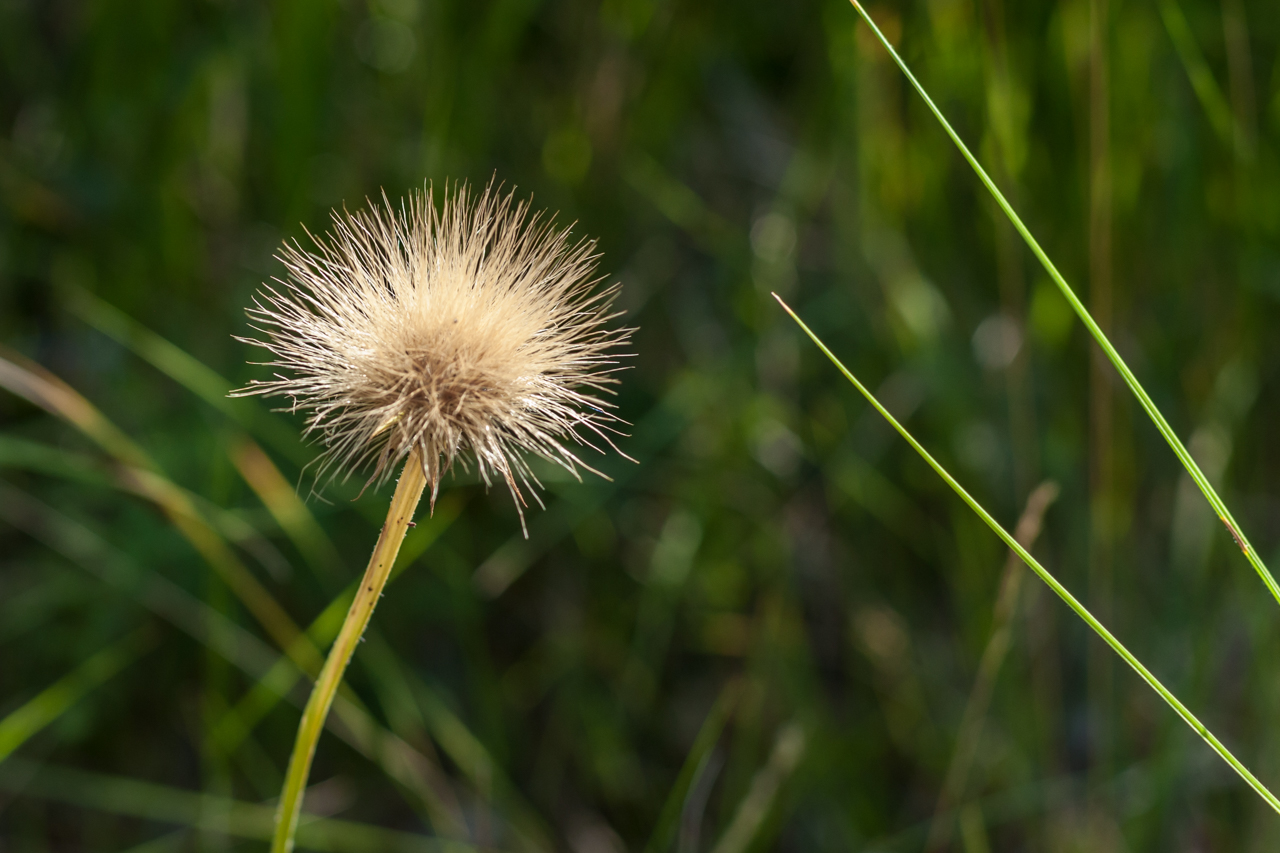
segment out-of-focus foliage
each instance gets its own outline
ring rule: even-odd
[[[845,4],[704,0],[496,0],[20,2],[0,1],[0,340],[69,386],[6,354],[64,413],[100,411],[129,441],[90,418],[78,428],[5,389],[0,402],[0,756],[0,841],[11,850],[260,850],[306,689],[298,674],[332,638],[334,601],[363,567],[388,497],[346,482],[311,498],[298,422],[222,396],[257,375],[242,313],[260,283],[281,272],[276,247],[327,228],[328,209],[443,181],[505,182],[599,241],[603,267],[639,332],[618,401],[636,463],[601,461],[612,482],[549,480],[525,542],[508,496],[461,476],[418,528],[354,664],[335,728],[321,743],[301,846],[329,850],[432,849],[428,834],[504,850],[921,850],[992,629],[1005,558],[996,539],[869,410],[768,297],[780,292],[989,509],[1012,526],[1037,482],[1061,484],[1035,552],[1270,785],[1280,782],[1277,610],[1143,413],[1091,366],[1092,346],[962,160]],[[1280,394],[1280,19],[1264,1],[929,0],[870,9],[1083,296],[1110,280],[1113,338],[1266,557],[1280,556],[1280,465],[1274,433]],[[955,850],[1272,850],[1280,821],[1031,578],[1012,609],[1011,642],[961,794],[940,819]],[[290,641],[330,607],[307,644]]]

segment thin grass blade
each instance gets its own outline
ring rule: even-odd
[[[747,793],[739,804],[733,818],[711,853],[742,853],[752,846],[764,825],[765,820],[774,806],[782,785],[794,772],[806,749],[806,735],[800,723],[792,722],[784,726],[778,734],[769,758],[764,767],[757,772]]]
[[[140,604],[217,653],[266,689],[275,689],[297,707],[306,703],[307,691],[292,689],[305,677],[291,658],[279,655],[256,636],[155,572],[147,572],[88,528],[0,480],[0,517],[105,582],[135,598]],[[465,825],[443,772],[402,738],[380,726],[348,689],[337,696],[326,727],[406,788],[410,803],[437,822],[441,832],[459,833]]]
[[[0,347],[0,385],[75,426],[122,464],[117,476],[126,487],[156,504],[175,527],[218,574],[282,650],[290,654],[305,672],[318,672],[323,659],[319,652],[301,632],[284,609],[240,560],[224,538],[186,492],[166,477],[160,467],[145,450],[134,442],[95,406],[60,378],[17,353]]]
[[[298,440],[296,433],[281,419],[272,417],[258,402],[249,399],[228,397],[235,385],[195,357],[109,303],[77,285],[64,284],[61,292],[62,304],[83,321],[130,350],[199,398],[301,465],[308,462],[311,455]]]
[[[955,737],[955,745],[938,799],[925,848],[926,853],[943,850],[950,841],[953,825],[950,813],[955,805],[964,801],[965,788],[971,768],[977,755],[984,721],[999,671],[1012,644],[1012,628],[1025,571],[1017,555],[1009,551],[994,610],[991,630]],[[1051,480],[1038,485],[1029,496],[1022,516],[1015,527],[1015,538],[1029,551],[1042,530],[1043,516],[1059,494],[1059,487]]]
[[[112,475],[105,463],[99,459],[85,454],[5,434],[0,434],[0,467],[24,470],[65,479],[84,485],[99,487],[118,487],[119,483]]]
[[[235,467],[317,575],[330,583],[338,582],[342,569],[341,560],[331,539],[299,496],[295,487],[288,482],[271,459],[256,442],[246,437],[237,443],[231,451],[231,458]]]
[[[1158,0],[1157,4],[1165,27],[1196,95],[1214,131],[1224,145],[1238,147],[1242,138],[1227,100],[1217,83],[1197,43],[1181,8],[1175,0]],[[1237,153],[1243,155],[1243,151],[1237,149]]]
[[[154,633],[144,628],[133,632],[94,654],[70,672],[0,720],[0,763],[6,759],[24,743],[37,733],[54,722],[92,690],[107,681],[139,657],[151,643]]]
[[[1205,497],[1276,601],[1280,605],[1280,586],[1267,567],[1207,478],[1132,371],[1031,233],[994,182],[956,132],[903,60],[857,0],[849,1],[871,29],[920,96],[1000,207],[1114,366]]]
[[[11,468],[30,471],[94,487],[119,489],[136,496],[152,499],[146,490],[140,491],[137,485],[151,475],[124,463],[111,464],[102,459],[51,445],[0,433],[0,468]],[[276,547],[253,525],[237,514],[223,509],[193,493],[182,490],[188,504],[198,507],[219,534],[251,555],[277,580],[287,575],[288,562]]]
[[[699,774],[706,766],[708,760],[736,706],[742,690],[742,683],[735,680],[726,684],[709,712],[698,733],[673,786],[669,791],[649,840],[644,849],[644,853],[664,853],[670,846],[676,835],[680,818],[689,792]]]
[[[232,750],[302,678],[302,673],[286,659],[281,659],[232,707],[228,709],[216,726],[214,736],[223,749]],[[445,495],[437,504],[433,515],[408,533],[388,582],[394,581],[411,563],[423,554],[460,514],[463,500],[455,495]],[[337,635],[356,591],[358,579],[350,582],[321,612],[306,629],[306,634],[317,648],[326,648]]]
[[[12,759],[0,774],[0,790],[117,815],[189,827],[206,834],[263,840],[271,838],[275,809],[273,805],[232,800],[137,779],[95,773]],[[477,849],[467,844],[350,821],[308,815],[301,823],[297,840],[299,849],[357,853],[376,850],[409,853],[469,853]]]
[[[1183,703],[1178,699],[1103,625],[960,485],[950,474],[843,364],[785,302],[774,293],[775,299],[823,353],[866,399],[956,493],[1037,576],[1045,583],[1155,691],[1229,766],[1275,810],[1280,814],[1280,802]]]
[[[556,849],[548,830],[538,813],[524,797],[483,743],[436,693],[413,672],[407,672],[406,677],[431,736],[477,791],[489,793],[496,804],[501,807],[500,815],[508,822],[514,835],[524,842],[523,849],[544,851]]]

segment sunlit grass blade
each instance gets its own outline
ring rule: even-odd
[[[273,805],[237,801],[141,780],[33,763],[14,758],[0,767],[0,790],[25,797],[45,799],[115,815],[189,827],[205,834],[225,835],[262,841],[271,838],[275,809]],[[357,853],[369,851],[402,851],[406,853],[468,853],[477,849],[470,845],[351,821],[307,815],[300,825],[297,841],[299,849]]]
[[[324,580],[333,583],[339,579],[342,566],[336,548],[326,532],[299,496],[295,487],[287,481],[276,466],[258,444],[245,437],[232,448],[231,457],[233,464],[304,558],[309,566]]]
[[[1122,357],[1044,251],[994,182],[959,136],[887,39],[857,0],[849,0],[874,33],[918,93],[985,186],[1107,356],[1221,520],[1276,601],[1280,604],[1280,587],[1214,488]]]
[[[226,540],[199,510],[188,494],[163,476],[150,471],[136,469],[126,472],[135,491],[155,503],[208,564],[227,584],[276,644],[308,673],[318,672],[322,658],[319,652],[269,591],[249,570],[231,548]]]
[[[0,720],[0,763],[6,759],[25,742],[38,732],[54,722],[88,693],[108,680],[136,659],[149,645],[155,635],[144,627],[100,650],[70,672]]]
[[[108,419],[105,415],[80,394],[52,374],[7,347],[0,346],[0,386],[72,424],[115,459],[138,467],[153,468],[154,464],[146,452]]]
[[[219,654],[255,679],[266,671],[278,657],[265,642],[158,573],[144,570],[128,556],[117,550],[88,528],[10,484],[0,480],[0,519],[22,531],[105,584],[131,597],[146,609]]]
[[[336,581],[341,568],[336,550],[317,520],[260,447],[246,438],[233,449],[233,463],[313,568],[329,581]],[[283,658],[266,673],[243,697],[224,713],[214,727],[213,738],[224,751],[233,752],[255,727],[302,678],[302,673]],[[438,502],[432,515],[408,533],[389,578],[393,581],[440,537],[460,514],[464,499],[456,493],[443,496]],[[350,582],[311,623],[305,632],[316,648],[324,648],[336,638],[359,583],[358,579]],[[396,731],[399,736],[406,738],[406,732]]]
[[[380,533],[364,573],[338,635],[329,651],[322,669],[315,678],[312,693],[304,708],[286,773],[272,846],[273,853],[288,853],[292,850],[311,768],[326,721],[342,686],[347,668],[368,626],[377,603],[381,598],[405,535],[412,524],[412,518],[428,482],[428,473],[418,448],[414,447],[402,470],[388,509],[387,519]]]
[[[410,742],[422,742],[415,732],[409,732],[394,724],[390,733],[384,731],[358,702],[345,682],[335,702],[335,714],[327,724],[368,756],[380,762],[388,774],[416,793],[427,817],[443,835],[458,836],[466,832],[461,807],[448,782],[434,760],[415,751]],[[215,723],[212,736],[222,750],[232,753],[247,737],[252,730],[284,697],[292,695],[304,676],[288,658],[282,657],[259,678],[249,691]],[[455,495],[448,495],[437,504],[436,513],[410,532],[392,570],[389,581],[393,581],[444,532],[458,515],[463,502]],[[338,635],[358,585],[358,579],[336,596],[307,629],[307,636],[319,647],[326,647]],[[548,846],[539,840],[543,833],[523,818],[519,810],[512,821],[537,850]],[[361,657],[378,687],[399,673],[384,667],[372,667]],[[412,684],[402,683],[391,686],[403,692],[412,691]],[[456,756],[450,755],[466,774],[467,766]]]
[[[278,646],[303,673],[313,676],[320,671],[323,659],[315,645],[244,564],[187,492],[168,480],[148,454],[121,431],[104,414],[62,380],[16,353],[0,351],[0,385],[76,426],[120,463],[115,474],[124,486],[156,504],[173,525],[217,573]],[[416,790],[444,826],[457,827],[456,809],[431,807],[440,798],[434,793],[446,787],[427,760],[416,761],[406,743],[403,749],[391,741],[374,737],[377,727],[347,696],[337,703],[336,711],[364,753],[380,762],[411,790]]]
[[[303,673],[286,657],[280,657],[256,682],[235,705],[228,709],[214,728],[213,736],[222,749],[231,753],[262,719],[303,680]],[[307,634],[318,647],[324,647],[336,637],[356,590],[357,580],[334,598],[307,628]]]
[[[1280,800],[1263,785],[1144,665],[1061,584],[956,481],[845,366],[795,313],[775,293],[775,298],[812,341],[867,400],[955,492],[1038,577],[1045,583],[1155,691],[1226,763],[1276,811],[1280,813]]]
[[[246,571],[240,571],[233,553],[220,545],[190,497],[164,478],[142,450],[125,439],[114,443],[118,455],[127,449],[140,470],[122,472],[125,485],[157,503],[198,550],[228,581],[237,594],[294,662],[309,675],[319,670],[320,660],[312,632],[302,633]],[[211,405],[296,456],[297,441],[287,438],[253,401],[227,398],[232,385],[198,360],[112,306],[80,288],[69,286],[64,291],[67,303],[86,322],[125,345]],[[381,730],[344,685],[335,706],[335,715],[351,737],[357,738],[363,751],[380,761],[391,776],[420,794],[434,825],[451,836],[466,831],[458,804],[440,770],[401,739]],[[335,548],[304,504],[257,445],[245,438],[237,447],[233,461],[310,565],[334,581],[339,566]],[[71,388],[35,366],[9,359],[21,379],[27,380],[24,395],[58,415],[69,408],[87,413],[80,419],[101,434],[108,433],[109,421]],[[266,689],[252,689],[246,715],[232,715],[216,730],[221,742],[233,746],[297,681],[301,673],[283,674],[279,665],[269,670]],[[457,515],[446,511],[415,533],[406,556],[411,559],[422,552]],[[331,607],[320,618],[321,647],[336,634],[327,630]],[[397,560],[396,573],[408,563]],[[335,601],[351,600],[346,592]]]
[[[388,730],[376,721],[347,684],[339,686],[326,727],[379,765],[385,773],[415,795],[414,805],[440,834],[450,837],[465,837],[466,824],[457,795],[432,754],[424,754],[410,744],[409,732]],[[283,698],[300,696],[294,689],[305,682],[304,676],[288,657],[280,657],[236,706],[227,712],[214,728],[214,735],[224,748],[234,748],[247,737],[252,728]],[[328,646],[339,633],[358,586],[357,580],[329,604],[307,630],[307,635],[320,647]]]

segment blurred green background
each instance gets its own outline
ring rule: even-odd
[[[1280,820],[1036,580],[1006,567],[1004,549],[814,349],[768,294],[780,293],[993,513],[1012,528],[1039,482],[1059,485],[1034,552],[1267,783],[1280,784],[1279,614],[1226,533],[963,161],[848,5],[839,1],[499,0],[4,2],[0,2],[0,343],[0,608],[0,847],[7,851],[262,850],[307,685],[298,676],[333,634],[324,621],[296,640],[363,569],[389,495],[340,484],[309,500],[299,420],[224,394],[258,376],[243,311],[260,283],[282,273],[277,247],[328,227],[329,209],[447,181],[501,181],[600,243],[602,272],[621,283],[636,356],[617,397],[633,458],[591,460],[614,479],[576,483],[552,474],[525,541],[507,493],[459,478],[411,536],[318,754],[301,847],[319,850],[741,851],[910,850],[1184,851],[1276,849]],[[1266,557],[1280,557],[1280,250],[1280,15],[1264,0],[916,0],[870,9],[1100,319]]]

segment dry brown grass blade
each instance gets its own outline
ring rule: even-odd
[[[105,417],[96,407],[63,381],[42,367],[0,344],[0,385],[37,406],[69,422],[102,447],[110,455],[123,463],[146,468],[154,468],[155,464],[143,450]]]
[[[339,582],[341,570],[341,560],[330,538],[299,496],[295,487],[288,482],[271,459],[257,443],[245,436],[231,450],[231,459],[238,471],[314,571],[331,584]]]
[[[115,478],[124,488],[155,504],[216,572],[277,645],[307,676],[315,676],[323,662],[319,650],[243,563],[184,490],[163,475],[155,461],[89,401],[53,373],[11,351],[0,349],[0,385],[77,427],[116,460]],[[335,703],[336,727],[343,738],[376,762],[396,781],[417,793],[434,826],[443,834],[458,837],[466,833],[459,802],[438,764],[378,724],[347,690]],[[237,448],[235,459],[238,468],[272,513],[307,556],[333,569],[338,557],[325,535],[314,536],[318,525],[275,466],[256,444],[246,438]]]
[[[978,671],[958,730],[955,749],[938,799],[925,848],[931,853],[945,849],[951,837],[953,822],[951,811],[961,800],[980,741],[982,727],[997,676],[1012,643],[1012,621],[1027,571],[1017,554],[1010,550],[1007,557],[994,610],[991,634],[979,663]],[[1058,484],[1046,480],[1032,491],[1015,529],[1015,538],[1026,550],[1032,548],[1042,529],[1044,515],[1059,493]]]
[[[222,579],[277,645],[293,659],[303,671],[312,674],[318,672],[323,658],[281,606],[249,570],[181,488],[166,477],[156,462],[86,398],[51,372],[6,348],[0,347],[0,385],[71,424],[96,443],[120,464],[115,474],[125,487],[155,504]]]
[[[292,689],[300,677],[289,658],[279,658],[258,638],[158,574],[142,570],[83,525],[0,480],[0,517],[102,580],[134,597],[142,606],[227,659],[248,676],[262,684],[279,664],[289,669],[280,694],[299,707],[306,699],[306,692]],[[378,723],[353,695],[339,695],[326,728],[374,763],[409,792],[411,802],[423,812],[441,835],[460,839],[465,833],[465,822],[455,793],[436,762]]]
[[[0,348],[0,385],[80,429],[119,463],[117,476],[125,487],[155,504],[223,580],[281,650],[307,675],[314,677],[324,662],[319,650],[239,558],[191,500],[186,492],[164,476],[156,462],[81,394],[52,373],[8,349]],[[347,740],[379,764],[394,779],[419,794],[434,825],[444,834],[456,836],[466,831],[459,805],[440,769],[425,756],[377,724],[350,694],[339,697],[334,710]]]
[[[161,475],[151,471],[133,468],[120,471],[121,480],[135,493],[153,502],[223,580],[276,644],[305,672],[312,674],[318,671],[322,661],[320,653],[283,608],[235,554],[225,540],[209,523],[189,498],[186,492]]]
[[[167,478],[153,458],[74,388],[43,367],[6,348],[0,346],[0,385],[76,427],[116,461],[114,477],[121,486],[154,504],[218,574],[273,641],[303,673],[313,678],[324,662],[320,651],[243,563],[187,492]],[[381,766],[386,774],[413,792],[431,822],[442,835],[458,838],[467,834],[461,806],[439,764],[378,723],[346,688],[336,700],[332,728],[346,741]],[[247,437],[238,446],[234,460],[243,475],[305,555],[336,569],[337,556],[326,536],[313,536],[318,525],[265,453]]]

